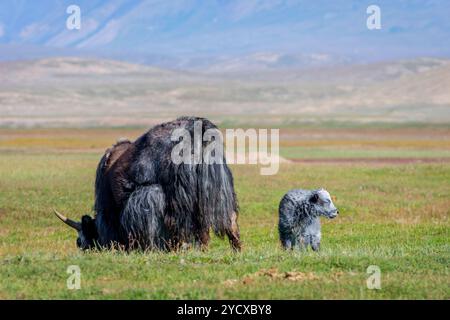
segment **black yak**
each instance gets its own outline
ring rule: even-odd
[[[77,246],[82,249],[120,247],[127,249],[162,250],[172,250],[184,245],[196,244],[203,248],[207,246],[210,238],[209,233],[211,228],[220,237],[227,236],[233,249],[240,250],[241,246],[237,221],[238,209],[232,174],[223,155],[223,161],[219,163],[176,164],[171,158],[171,152],[178,141],[173,141],[172,134],[175,129],[182,128],[194,136],[194,123],[201,123],[202,135],[206,130],[213,129],[218,130],[216,126],[206,119],[194,117],[181,117],[176,120],[155,126],[133,142],[126,140],[119,141],[111,148],[106,151],[98,164],[95,185],[95,217],[83,216],[80,223],[73,221],[55,211],[59,218],[78,231]],[[208,142],[202,142],[204,148]]]

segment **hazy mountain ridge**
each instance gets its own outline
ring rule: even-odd
[[[0,62],[0,80],[20,83],[25,80],[41,76],[48,79],[63,76],[82,76],[88,78],[99,76],[132,75],[143,75],[151,78],[163,75],[174,78],[184,76],[188,79],[222,79],[233,80],[248,79],[266,81],[271,81],[272,79],[289,81],[314,83],[319,82],[342,84],[352,83],[357,84],[399,79],[404,77],[413,76],[431,71],[444,72],[450,64],[450,59],[428,58],[420,58],[412,60],[402,60],[368,64],[355,64],[310,68],[300,70],[296,69],[279,70],[259,69],[253,72],[244,71],[240,68],[231,70],[225,69],[193,71],[189,72],[176,70],[171,70],[121,61],[106,59],[71,57],[56,57],[40,59],[5,62]],[[23,77],[18,79],[18,75]]]
[[[219,121],[234,119],[244,123],[267,123],[277,125],[294,121],[334,121],[423,122],[450,123],[450,60],[427,58],[356,66],[352,65],[290,72],[284,78],[282,72],[261,72],[254,78],[228,74],[204,74],[170,71],[151,67],[108,60],[72,58],[55,58],[30,61],[0,63],[0,126],[49,125],[130,125],[147,124],[172,118],[184,114],[203,115]]]
[[[376,1],[382,10],[382,30],[369,31],[366,26],[366,9],[372,2],[368,0],[335,1],[277,0],[221,1],[181,0],[165,1],[147,0],[141,1],[119,0],[108,1],[94,0],[79,0],[76,4],[80,6],[82,15],[82,26],[80,30],[66,30],[67,7],[73,3],[68,0],[29,1],[25,0],[5,0],[0,3],[0,59],[9,60],[50,57],[55,55],[105,58],[116,59],[168,68],[203,70],[218,72],[244,70],[263,70],[331,66],[342,64],[424,56],[450,56],[450,21],[448,17],[450,3],[438,0]]]
[[[108,78],[121,77],[126,81],[126,77],[159,77],[179,77],[186,73],[180,72],[175,72],[158,68],[119,61],[109,60],[103,60],[90,58],[62,57],[33,60],[6,62],[0,62],[0,80],[6,83],[13,83],[19,86],[22,84],[32,84],[39,86],[39,82],[60,81],[65,78],[76,82],[83,78],[89,81],[98,78],[102,79],[106,81]]]

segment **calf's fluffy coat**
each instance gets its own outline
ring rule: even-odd
[[[279,206],[279,234],[282,246],[286,249],[291,249],[296,248],[301,249],[305,249],[310,246],[315,251],[319,250],[320,246],[321,235],[320,216],[324,216],[331,219],[337,217],[338,211],[332,201],[329,193],[325,189],[313,190],[309,190],[295,189],[288,192],[282,199]]]

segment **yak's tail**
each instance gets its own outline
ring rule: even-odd
[[[191,141],[195,141],[197,124],[201,120],[201,139],[207,130],[213,129],[218,130],[216,126],[206,119],[193,117],[181,117],[174,123],[165,124],[155,127],[144,136],[137,140],[137,150],[142,150],[131,170],[133,176],[136,182],[142,185],[147,184],[159,183],[165,196],[164,224],[167,230],[168,237],[175,245],[185,243],[199,242],[203,245],[207,244],[209,237],[209,231],[212,227],[215,234],[222,237],[227,234],[234,248],[240,248],[239,235],[237,224],[238,207],[234,190],[232,174],[225,161],[225,152],[222,153],[223,160],[218,163],[205,163],[204,158],[202,163],[175,163],[171,157],[171,153],[178,142],[169,140],[165,135],[170,135],[174,128],[184,128],[191,134]],[[133,202],[138,200],[138,193],[135,200],[130,199],[126,207],[130,207]],[[203,140],[203,151],[210,144]],[[153,205],[152,210],[157,211],[163,208],[157,208]],[[132,212],[127,212],[125,216],[130,216]],[[154,239],[152,230],[149,235]],[[194,143],[191,147],[194,154]]]
[[[199,210],[201,215],[209,222],[213,229],[215,234],[221,237],[227,234],[227,230],[231,230],[233,221],[233,215],[238,213],[236,198],[234,191],[233,178],[229,169],[225,163],[223,164],[202,164],[197,167],[197,176],[199,187]]]
[[[198,178],[200,183],[199,194],[199,209],[201,217],[210,223],[213,229],[215,234],[222,238],[225,234],[229,238],[231,246],[236,250],[240,250],[241,246],[239,228],[237,223],[238,213],[238,206],[236,196],[234,190],[233,178],[230,170],[225,162],[222,164],[203,164],[198,167]]]
[[[239,232],[237,224],[238,206],[236,196],[234,189],[233,176],[226,162],[224,149],[221,162],[216,164],[204,157],[201,164],[183,164],[177,165],[173,164],[169,165],[170,169],[169,171],[172,175],[171,180],[175,182],[166,193],[170,198],[169,203],[171,204],[173,215],[177,217],[182,237],[186,237],[188,241],[190,240],[187,231],[192,230],[192,225],[200,234],[200,239],[211,227],[215,234],[221,237],[227,235],[232,243],[233,247],[239,247]],[[202,137],[206,130],[213,129],[218,130],[216,126],[206,119],[194,118],[195,121],[202,120]],[[208,142],[203,141],[203,151],[207,147]],[[188,211],[191,215],[185,215]]]

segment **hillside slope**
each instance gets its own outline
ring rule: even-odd
[[[70,125],[79,126],[148,124],[186,114],[209,116],[219,122],[224,120],[246,124],[266,124],[281,125],[306,121],[397,122],[419,122],[450,123],[450,61],[440,59],[421,59],[370,65],[355,65],[343,67],[304,70],[300,72],[260,72],[251,76],[242,74],[201,74],[173,71],[109,60],[70,58],[56,58],[30,61],[0,63],[0,126],[31,125]]]

